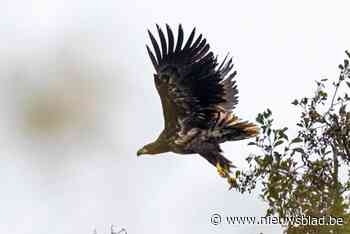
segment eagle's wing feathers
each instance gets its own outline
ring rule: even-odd
[[[226,59],[219,65],[211,50],[209,45],[201,34],[195,39],[195,29],[193,29],[189,37],[183,46],[184,33],[181,25],[179,25],[176,44],[175,44],[173,32],[168,25],[166,25],[167,35],[167,40],[161,28],[157,24],[157,31],[159,35],[160,46],[150,31],[148,31],[154,52],[147,46],[148,53],[156,72],[154,76],[155,84],[161,99],[166,129],[178,126],[178,121],[190,120],[192,127],[207,127],[214,118],[214,113],[221,108],[230,111],[238,101],[237,97],[238,91],[234,79],[236,72],[229,74],[232,69],[232,58],[226,63]]]

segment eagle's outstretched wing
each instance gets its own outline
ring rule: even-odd
[[[159,36],[160,46],[150,31],[148,31],[154,51],[154,54],[147,45],[148,54],[156,71],[154,78],[155,84],[161,99],[163,110],[165,125],[165,129],[170,129],[178,126],[179,122],[186,120],[189,126],[205,128],[209,127],[217,116],[215,114],[220,108],[229,111],[234,108],[238,101],[238,91],[233,79],[237,72],[231,72],[233,66],[232,59],[226,59],[219,65],[217,59],[210,50],[209,44],[200,34],[195,40],[195,27],[184,44],[184,34],[181,24],[178,28],[177,39],[175,43],[173,31],[166,24],[167,39],[160,27],[157,24],[157,29]]]

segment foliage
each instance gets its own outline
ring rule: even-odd
[[[296,122],[297,132],[292,138],[287,127],[278,128],[274,126],[272,111],[268,109],[257,116],[256,120],[262,132],[249,144],[257,148],[259,153],[253,154],[246,159],[249,165],[250,170],[238,173],[238,190],[242,192],[252,191],[257,185],[262,186],[261,196],[269,205],[266,215],[277,215],[281,217],[295,217],[303,215],[314,217],[330,216],[344,218],[345,225],[329,226],[307,226],[287,225],[286,230],[287,234],[304,233],[350,233],[349,195],[350,187],[350,113],[347,108],[350,98],[348,93],[350,86],[350,70],[349,61],[345,59],[343,64],[339,65],[340,75],[336,82],[331,83],[327,78],[316,82],[316,90],[312,96],[294,100],[292,104],[300,110],[300,119]],[[347,175],[340,175],[342,171],[347,171]],[[345,53],[350,59],[350,52]]]

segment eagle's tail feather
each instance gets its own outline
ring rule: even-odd
[[[258,127],[254,124],[247,121],[242,121],[230,112],[222,113],[224,112],[218,112],[216,118],[216,123],[211,133],[214,138],[220,143],[227,141],[234,141],[246,139],[257,136],[259,132]]]
[[[242,140],[257,136],[259,132],[259,131],[258,127],[254,124],[247,121],[243,121],[245,122],[239,122],[232,125],[225,126],[224,131],[225,132],[223,136],[225,140],[229,141],[233,141]]]

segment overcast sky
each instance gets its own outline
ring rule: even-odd
[[[289,104],[296,98],[311,94],[316,80],[327,77],[335,80],[338,71],[337,66],[345,57],[344,51],[350,48],[349,1],[196,1],[90,1],[86,0],[70,1],[2,1],[0,11],[0,83],[0,186],[0,233],[25,234],[91,234],[96,227],[99,233],[105,234],[113,223],[117,229],[125,228],[129,234],[229,233],[234,234],[282,233],[279,226],[226,225],[212,226],[210,216],[214,213],[235,216],[264,216],[266,207],[256,193],[249,195],[227,190],[228,185],[205,160],[197,156],[181,156],[170,153],[152,157],[136,158],[137,149],[156,138],[163,126],[161,105],[153,84],[152,67],[144,46],[148,41],[146,29],[155,30],[155,22],[163,26],[168,22],[174,29],[181,22],[187,36],[194,25],[207,38],[214,53],[222,57],[228,52],[234,56],[235,67],[238,71],[237,81],[240,94],[237,115],[252,122],[257,114],[267,108],[273,109],[277,123],[289,126],[293,130],[298,111]],[[247,147],[247,141],[224,144],[225,155],[237,165],[244,166],[244,158],[253,150]]]

